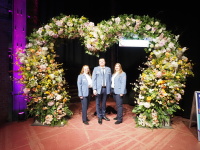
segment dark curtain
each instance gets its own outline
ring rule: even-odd
[[[111,52],[113,48],[111,48],[106,52],[102,53],[98,53],[101,55],[98,57],[94,55],[90,55],[85,52],[85,48],[82,44],[81,46],[81,41],[78,39],[58,39],[58,43],[54,44],[56,45],[55,47],[57,56],[56,61],[63,64],[63,67],[65,71],[66,79],[70,86],[71,85],[76,85],[78,75],[79,75],[83,65],[87,65],[91,68],[90,69],[92,73],[94,67],[99,65],[98,63],[98,59],[102,57],[103,58],[105,58],[107,67],[108,66],[111,67],[112,56],[112,52]]]
[[[91,72],[93,71],[94,67],[99,65],[98,63],[98,59],[101,58],[105,58],[106,62],[106,66],[109,66],[113,73],[115,63],[117,62],[121,63],[124,71],[126,72],[127,76],[127,93],[125,97],[124,98],[124,103],[128,103],[134,105],[134,100],[135,102],[134,96],[133,89],[132,91],[133,85],[130,84],[133,83],[138,79],[140,73],[141,73],[138,69],[138,67],[144,65],[141,63],[146,62],[146,57],[147,55],[143,47],[120,47],[116,44],[109,48],[106,52],[102,53],[99,53],[99,57],[85,53],[85,48],[82,44],[81,46],[81,41],[78,39],[58,39],[56,43],[55,44],[55,48],[57,56],[56,61],[59,63],[63,64],[63,67],[65,71],[65,77],[70,87],[76,87],[77,82],[77,78],[80,73],[81,69],[83,65],[89,65]]]

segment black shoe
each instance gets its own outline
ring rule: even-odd
[[[116,121],[115,124],[119,124],[123,122],[121,121]]]
[[[98,118],[98,123],[101,124],[102,124],[102,119],[100,118]]]
[[[85,120],[90,121],[88,118]]]
[[[114,118],[113,119],[113,120],[117,120],[117,117],[116,117]]]
[[[86,121],[82,122],[86,125],[88,125],[90,124]]]
[[[101,119],[107,120],[105,121],[110,121],[110,119],[105,116]]]

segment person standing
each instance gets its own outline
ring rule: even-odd
[[[105,66],[106,63],[104,58],[100,58],[99,61],[99,66],[95,67],[92,74],[93,92],[93,93],[96,97],[96,111],[98,118],[98,123],[101,124],[102,124],[102,119],[107,120],[105,121],[110,121],[110,119],[106,117],[106,103],[108,94],[110,94],[111,86],[111,71],[110,67]]]
[[[123,119],[123,99],[124,93],[125,95],[127,91],[126,90],[126,74],[122,69],[122,67],[120,63],[116,63],[114,68],[114,72],[112,76],[111,83],[111,88],[114,100],[116,101],[117,112],[117,116],[113,119],[118,121],[115,122],[115,124],[119,124],[122,123]]]
[[[77,81],[78,91],[78,95],[80,98],[82,106],[82,120],[84,124],[89,125],[88,121],[90,120],[87,117],[87,113],[88,107],[92,92],[92,82],[91,73],[88,65],[84,65],[81,70],[80,75],[79,73]]]

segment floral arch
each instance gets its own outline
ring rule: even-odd
[[[163,121],[167,121],[180,108],[179,103],[184,92],[186,77],[193,75],[192,68],[192,64],[188,58],[183,54],[187,50],[186,46],[182,48],[178,42],[179,37],[166,30],[166,27],[157,20],[148,16],[135,16],[123,14],[117,17],[111,17],[110,20],[101,22],[95,26],[93,22],[89,22],[87,18],[83,17],[78,17],[73,15],[69,16],[61,15],[54,18],[47,24],[36,30],[28,37],[28,43],[25,49],[18,49],[17,54],[19,69],[21,77],[19,82],[23,84],[24,86],[22,90],[27,99],[27,108],[30,114],[36,117],[41,123],[52,126],[66,124],[65,115],[73,115],[67,104],[70,100],[70,96],[67,90],[67,81],[63,78],[64,72],[62,66],[55,61],[56,54],[54,48],[55,41],[59,38],[65,38],[70,39],[79,38],[84,46],[88,54],[98,56],[98,52],[104,52],[111,46],[116,43],[118,43],[120,38],[133,38],[134,35],[137,35],[139,39],[147,38],[151,39],[149,47],[145,49],[146,53],[149,53],[148,60],[144,63],[147,67],[143,68],[138,68],[142,71],[137,81],[133,90],[137,93],[135,97],[137,101],[137,104],[132,111],[136,114],[136,125],[139,126],[151,128],[158,128],[162,126]]]

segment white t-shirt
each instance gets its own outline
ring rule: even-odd
[[[115,73],[112,77],[111,81],[112,80],[111,88],[114,88],[114,79],[118,74],[119,73]]]
[[[87,74],[84,73],[84,75],[86,76],[88,83],[88,85],[91,89],[92,85],[92,81],[91,77]]]

